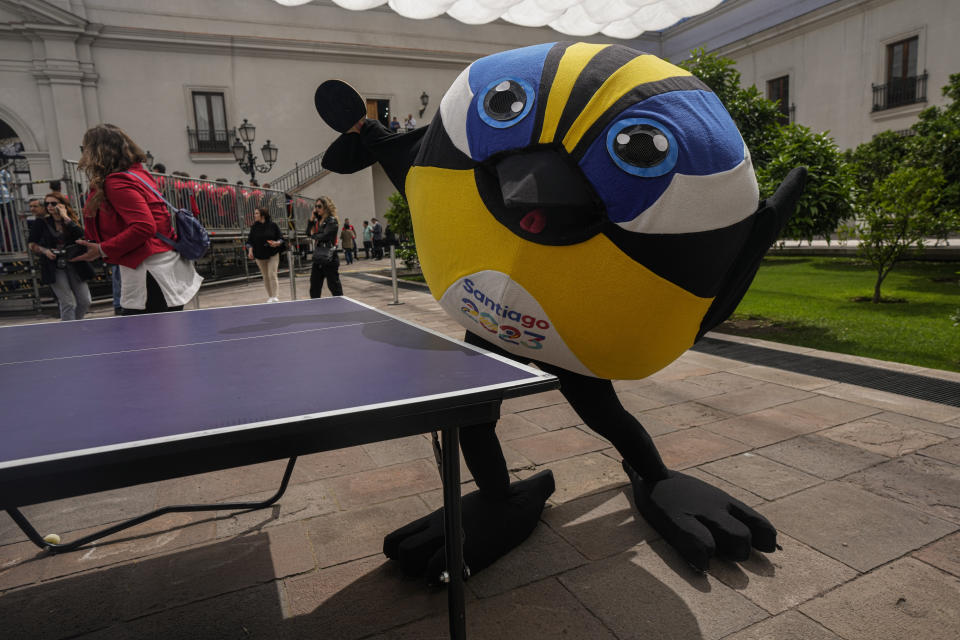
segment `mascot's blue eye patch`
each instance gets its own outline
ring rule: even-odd
[[[629,118],[618,121],[608,129],[607,140],[607,148],[611,158],[620,169],[631,174],[644,177],[655,177],[667,173],[675,166],[678,154],[676,141],[668,129],[658,122],[645,118]]]
[[[467,112],[466,129],[470,147],[470,156],[477,161],[483,161],[496,152],[528,146],[533,131],[534,119],[525,117],[536,105],[538,98],[536,89],[539,85],[545,59],[555,44],[549,43],[492,55],[478,60],[471,65],[468,80],[473,102]],[[503,119],[512,115],[517,102],[522,102],[523,106],[515,118]],[[510,84],[502,91],[495,91],[505,81]],[[518,89],[522,89],[524,99],[518,100]]]
[[[477,107],[480,118],[487,124],[495,128],[505,128],[514,126],[528,114],[533,106],[535,93],[531,85],[522,79],[514,79],[506,78],[489,84],[482,93],[482,99],[477,99]]]
[[[714,94],[706,91],[674,91],[649,98],[628,108],[609,123],[603,133],[589,144],[579,161],[580,167],[603,201],[612,222],[626,222],[635,218],[657,201],[669,187],[674,175],[706,176],[730,170],[744,161],[744,143],[735,125]],[[637,166],[623,159],[616,151],[616,140],[624,130],[641,123],[645,123],[659,130],[667,140],[668,152],[662,162],[651,168]],[[637,146],[643,145],[652,158],[656,158],[658,139],[655,132],[649,139],[638,141]]]

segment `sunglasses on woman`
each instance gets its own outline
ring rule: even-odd
[[[46,201],[45,204],[45,206],[56,206],[61,203],[54,201]]]

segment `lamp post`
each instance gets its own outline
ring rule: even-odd
[[[265,164],[257,164],[257,157],[253,153],[253,142],[255,138],[255,126],[244,119],[239,129],[240,137],[235,139],[231,149],[242,171],[250,175],[251,181],[255,181],[257,172],[265,173],[271,170],[277,158],[278,148],[268,140],[261,148],[261,153]]]

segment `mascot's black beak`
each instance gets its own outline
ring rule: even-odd
[[[509,155],[496,162],[493,168],[498,179],[504,204],[508,207],[528,208],[541,207],[592,207],[595,201],[592,190],[573,161],[553,150],[541,148],[530,152]]]

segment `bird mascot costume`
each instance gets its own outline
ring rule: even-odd
[[[341,133],[324,155],[323,167],[348,174],[378,162],[409,204],[423,273],[434,297],[466,330],[467,343],[537,366],[559,378],[561,392],[585,424],[616,447],[633,488],[636,506],[645,519],[696,569],[707,570],[712,555],[743,561],[754,548],[767,553],[776,549],[776,530],[762,515],[717,488],[665,466],[648,432],[620,403],[611,380],[644,378],[669,364],[733,312],[753,278],[763,256],[795,208],[805,180],[805,168],[793,169],[772,198],[761,202],[749,151],[729,114],[713,92],[689,72],[658,58],[617,44],[549,43],[498,53],[475,61],[451,84],[430,126],[399,134],[366,117],[365,101],[345,82],[330,79],[319,86],[314,99],[323,121]],[[532,532],[555,485],[549,469],[512,484],[493,423],[461,430],[462,453],[479,489],[463,498],[464,559],[474,574],[522,542]],[[410,573],[436,583],[445,567],[442,513],[438,511],[387,535],[383,551]]]

